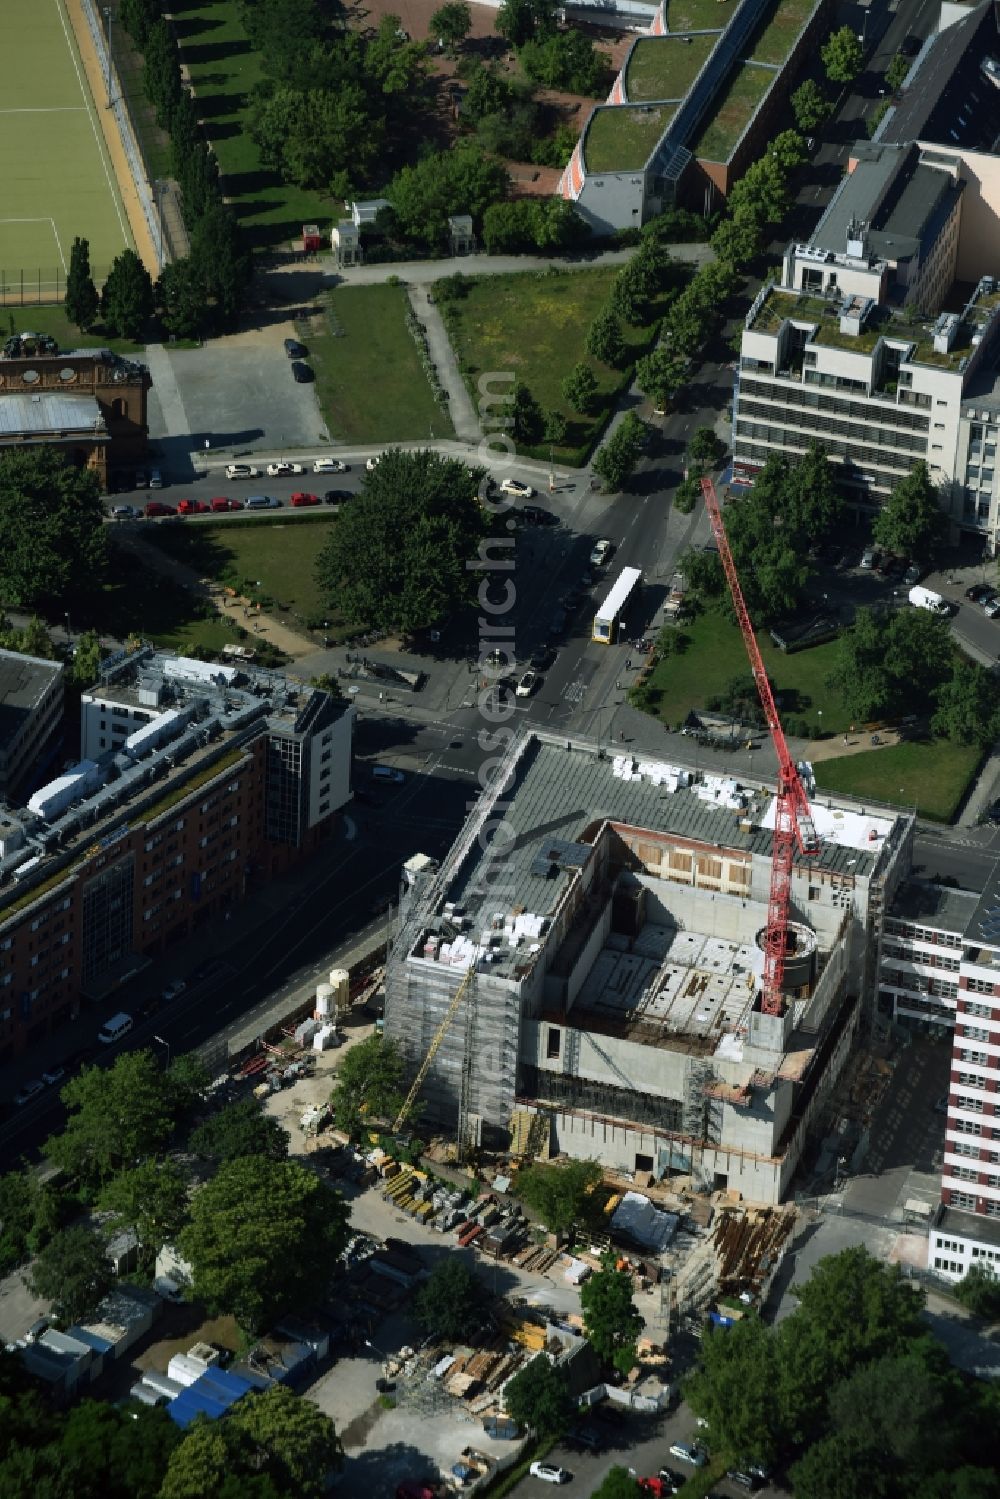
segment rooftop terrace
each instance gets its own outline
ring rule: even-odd
[[[584,160],[587,172],[635,171],[644,166],[667,128],[675,112],[674,105],[603,106],[594,111],[584,139]]]
[[[778,75],[778,68],[746,63],[735,70],[727,86],[721,93],[699,136],[692,147],[695,156],[710,161],[724,162],[728,160],[765,94]]]
[[[685,95],[710,54],[717,40],[717,35],[710,34],[685,38],[661,37],[640,39],[631,53],[625,77],[625,88],[628,99],[633,103],[666,100],[680,100]]]

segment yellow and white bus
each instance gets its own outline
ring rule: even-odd
[[[613,644],[627,636],[630,615],[641,597],[642,581],[641,569],[626,567],[622,571],[605,599],[595,614],[592,635],[593,640],[605,644]]]

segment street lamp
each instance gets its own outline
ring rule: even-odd
[[[170,1043],[158,1035],[154,1035],[151,1039],[164,1047],[166,1051],[166,1068],[169,1069],[170,1061]]]

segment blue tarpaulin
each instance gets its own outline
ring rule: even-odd
[[[222,1368],[212,1367],[167,1404],[166,1410],[179,1427],[186,1429],[198,1414],[204,1414],[210,1419],[216,1419],[222,1415],[244,1395],[255,1387],[247,1380]]]

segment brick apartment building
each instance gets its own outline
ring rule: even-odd
[[[146,649],[108,664],[100,684],[83,700],[83,760],[33,795],[25,809],[0,808],[0,1064],[33,1046],[77,1014],[82,1000],[104,998],[151,957],[161,955],[244,897],[248,890],[310,855],[329,834],[350,790],[352,710],[323,691],[297,685],[274,673],[256,673],[173,658]]]

